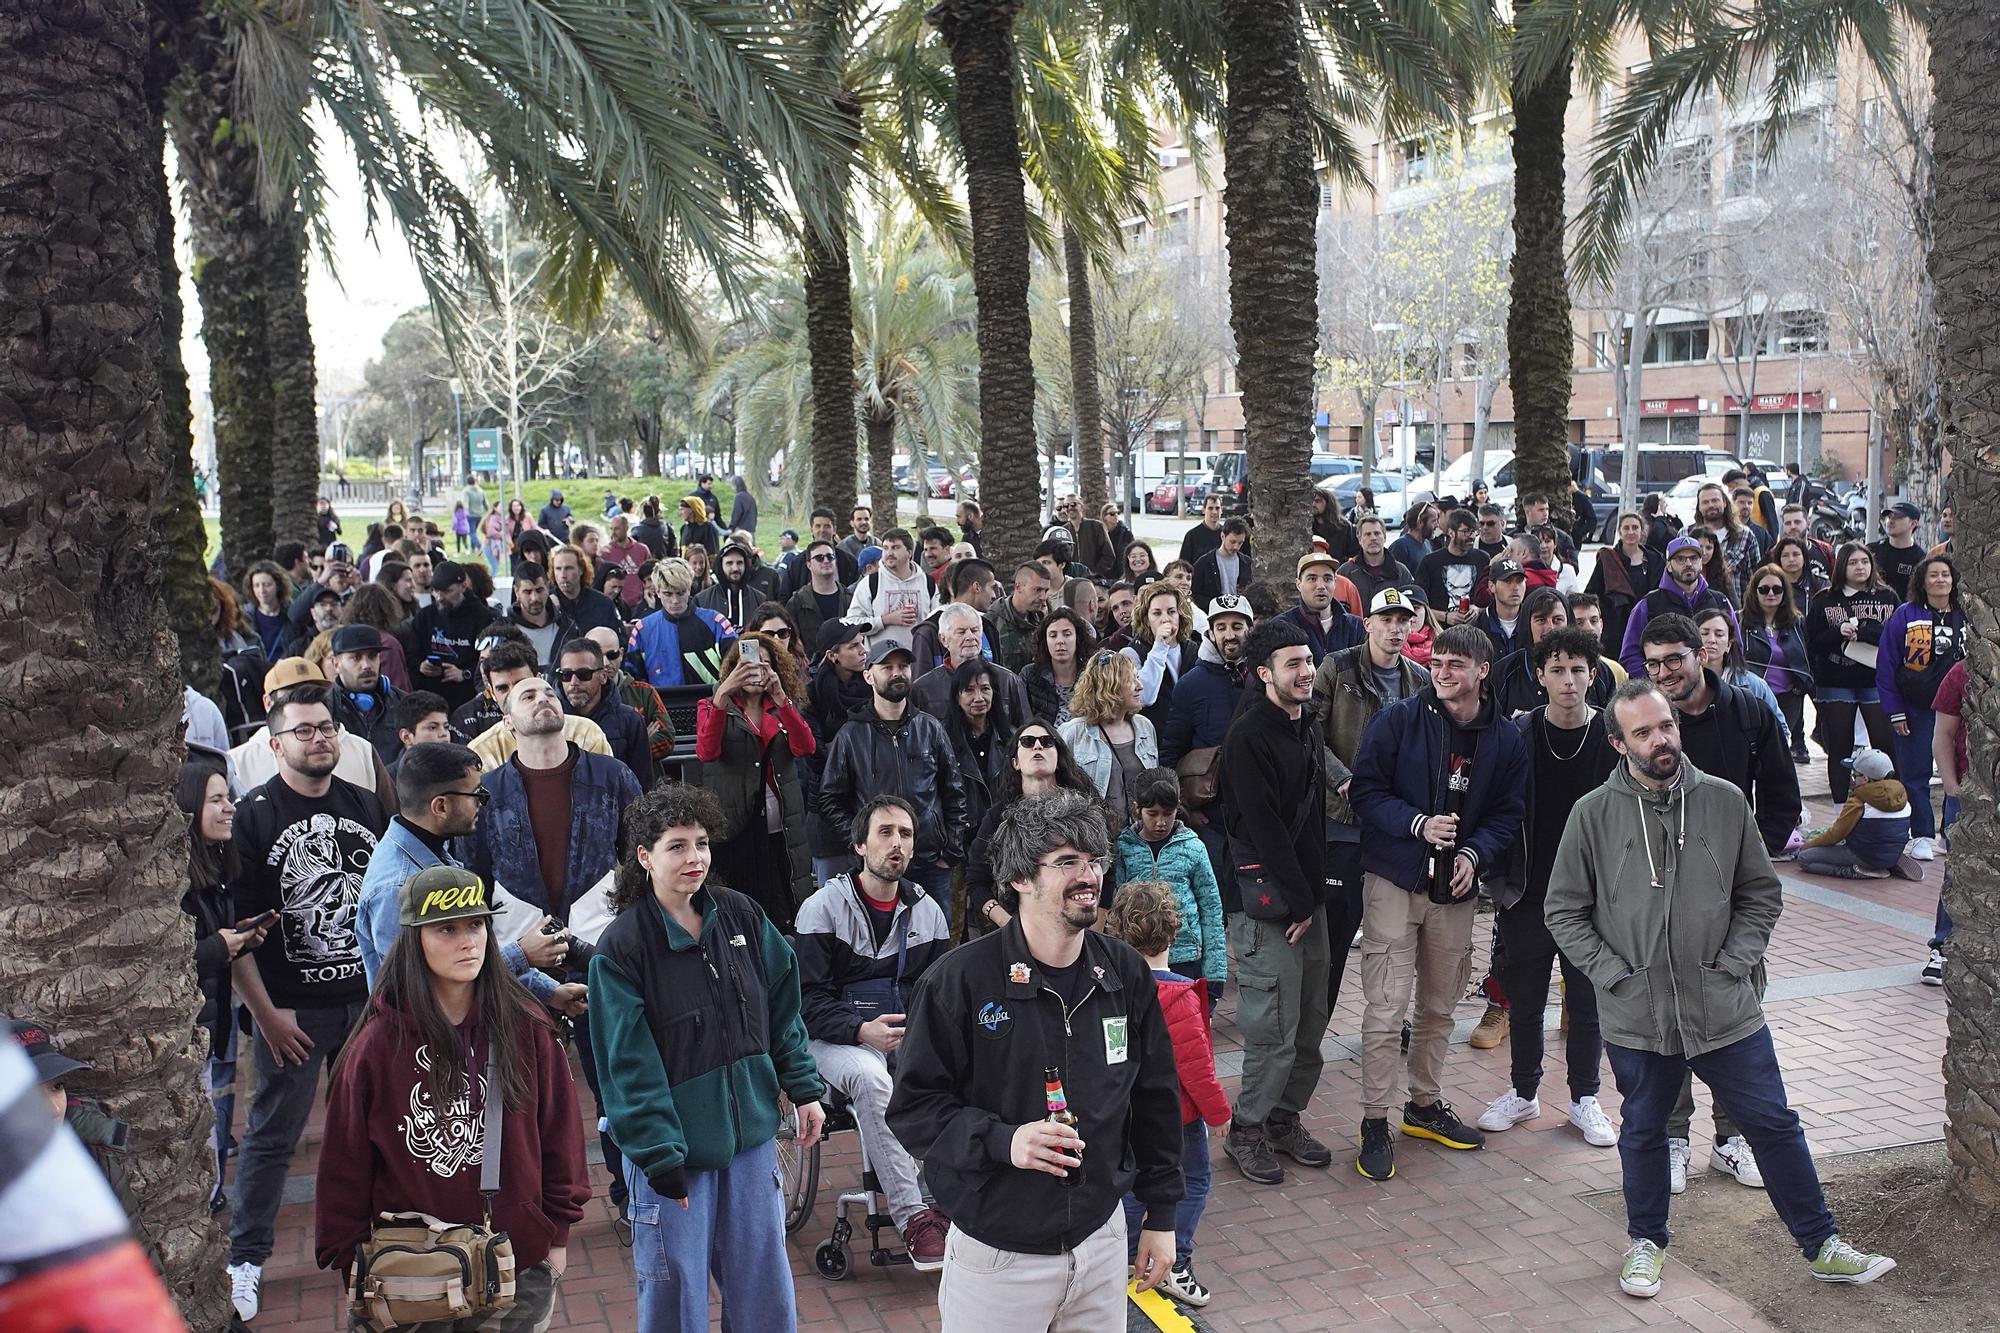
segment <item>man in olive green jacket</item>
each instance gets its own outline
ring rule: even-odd
[[[1607,735],[1625,761],[1572,809],[1552,873],[1544,917],[1558,947],[1592,978],[1602,1029],[1624,1107],[1619,1145],[1631,1245],[1620,1273],[1621,1291],[1648,1298],[1660,1291],[1670,1198],[1666,1122],[1687,1068],[1701,1077],[1753,1146],[1773,1205],[1821,1281],[1868,1282],[1895,1267],[1892,1258],[1858,1252],[1838,1237],[1797,1116],[1789,1106],[1771,1035],[1750,973],[1762,959],[1783,905],[1781,887],[1748,804],[1734,785],[1701,773],[1682,759],[1677,716],[1658,686],[1636,679],[1619,688],[1606,711]]]

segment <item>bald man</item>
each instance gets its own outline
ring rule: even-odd
[[[621,702],[638,711],[646,723],[649,745],[655,773],[663,775],[675,747],[676,735],[671,717],[656,688],[646,681],[635,678],[625,670],[624,643],[613,630],[599,625],[588,630],[583,635],[603,651],[606,665],[617,672],[619,698]]]

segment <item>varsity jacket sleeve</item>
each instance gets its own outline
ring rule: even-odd
[[[1138,969],[1126,982],[1138,991],[1129,1007],[1130,1042],[1140,1063],[1134,1082],[1128,1123],[1129,1147],[1137,1170],[1132,1192],[1145,1208],[1144,1230],[1173,1232],[1176,1208],[1185,1190],[1181,1164],[1183,1138],[1179,1098],[1179,1081],[1173,1044],[1161,1009],[1156,985],[1148,973]]]
[[[801,981],[798,959],[780,931],[768,918],[763,918],[761,943],[767,981],[770,1052],[780,1086],[796,1106],[823,1100],[826,1090],[809,1051],[807,1027],[801,1012]]]
[[[970,1048],[972,1022],[962,1003],[962,994],[943,974],[922,977],[910,1002],[894,1085],[886,1115],[888,1127],[915,1158],[967,1173],[984,1173],[1011,1166],[1011,1141],[1016,1128],[995,1114],[965,1102],[963,1090],[971,1080],[973,1063]],[[1177,1121],[1178,1096],[1173,1097]]]
[[[1471,850],[1478,870],[1499,869],[1520,833],[1525,807],[1525,789],[1529,779],[1527,751],[1519,730],[1507,720],[1497,718],[1488,726],[1488,742],[1498,739],[1494,770],[1490,774],[1489,800],[1477,824],[1462,841],[1461,850]],[[1484,762],[1487,743],[1481,743],[1482,754],[1474,763]]]
[[[1598,990],[1605,990],[1632,973],[1632,966],[1612,949],[1596,927],[1596,868],[1591,839],[1596,808],[1579,817],[1573,813],[1567,823],[1552,867],[1544,912],[1545,922],[1560,951],[1588,975]]]
[[[1402,719],[1413,715],[1410,710],[1392,706],[1377,713],[1368,723],[1355,761],[1348,801],[1370,829],[1379,834],[1400,839],[1422,838],[1417,826],[1433,812],[1418,809],[1397,793],[1390,768],[1396,756],[1410,744],[1409,728],[1398,724]]]
[[[1766,838],[1760,837],[1747,806],[1741,806],[1743,826],[1732,884],[1729,928],[1714,965],[1740,980],[1749,978],[1754,967],[1764,960],[1768,943],[1782,910],[1782,888],[1766,847]],[[1781,754],[1789,768],[1789,754]]]
[[[1876,670],[1876,686],[1881,707],[1892,724],[1906,723],[1907,709],[1898,689],[1897,672],[1904,659],[1908,625],[1917,612],[1916,606],[1907,602],[1898,607],[1881,629]]]
[[[591,1002],[590,1040],[599,1072],[599,1102],[622,1154],[637,1165],[657,1193],[670,1200],[687,1197],[686,1169],[687,1141],[664,1064],[646,1020],[643,1000],[635,982],[601,951],[593,956],[588,973]]]
[[[859,1014],[842,1000],[835,974],[835,957],[849,947],[838,935],[836,924],[820,895],[816,894],[800,907],[792,943],[796,957],[803,1019],[810,1038],[844,1046],[858,1044]]]

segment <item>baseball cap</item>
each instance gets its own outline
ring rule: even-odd
[[[476,873],[462,867],[441,864],[427,867],[410,876],[402,888],[399,906],[399,924],[406,927],[435,924],[447,921],[497,915],[485,883]]]
[[[1254,624],[1255,616],[1251,605],[1246,597],[1238,594],[1223,594],[1212,600],[1206,610],[1207,619],[1212,622],[1219,617],[1227,615],[1239,616]]]
[[[1418,609],[1418,605],[1398,587],[1384,587],[1376,593],[1369,606],[1369,616],[1394,612],[1398,612],[1414,616]]]
[[[330,652],[335,655],[360,652],[380,653],[383,649],[380,632],[371,626],[355,624],[341,626],[335,630],[331,639]]]
[[[264,686],[267,697],[281,690],[304,684],[329,684],[328,679],[321,668],[304,658],[295,656],[281,659],[272,665],[266,672]]]
[[[1879,750],[1864,747],[1853,754],[1850,761],[1852,771],[1856,777],[1869,781],[1881,780],[1890,776],[1894,770],[1890,757]]]
[[[1302,555],[1297,561],[1294,578],[1301,577],[1310,568],[1317,566],[1324,566],[1337,569],[1340,562],[1325,550],[1315,550]]]
[[[1510,578],[1526,576],[1526,571],[1519,562],[1509,559],[1503,559],[1492,563],[1489,581],[1496,582]]]
[[[89,1064],[64,1055],[57,1049],[46,1025],[33,1020],[13,1020],[11,1024],[13,1035],[33,1063],[38,1081],[44,1083],[52,1082],[78,1070],[87,1070],[91,1068]]]
[[[433,590],[442,590],[469,577],[465,568],[457,562],[448,559],[438,561],[433,565],[430,585]]]
[[[1691,550],[1699,552],[1701,548],[1699,541],[1691,537],[1679,536],[1672,539],[1667,545],[1666,554],[1669,558],[1682,551]]]
[[[860,625],[838,618],[824,621],[818,631],[815,643],[817,652],[822,655],[837,648],[846,643],[863,635],[864,631]]]
[[[1071,546],[1075,546],[1075,536],[1069,527],[1061,524],[1055,524],[1047,528],[1042,535],[1042,541],[1057,541]]]
[[[896,654],[900,654],[914,661],[914,655],[912,649],[892,638],[884,637],[872,644],[868,654],[867,663],[870,667],[883,663]]]
[[[1890,505],[1887,512],[1915,521],[1922,519],[1922,512],[1917,505],[1907,500],[1902,500]]]
[[[314,605],[327,600],[340,601],[340,595],[336,590],[329,586],[321,584],[317,588],[312,600]]]

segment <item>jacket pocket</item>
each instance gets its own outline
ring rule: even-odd
[[[1712,963],[1702,962],[1699,969],[1705,1028],[1700,1036],[1706,1039],[1716,1039],[1757,1021],[1761,1012],[1755,987],[1750,978],[1739,978]]]
[[[1651,979],[1648,968],[1638,968],[1632,974],[1599,991],[1598,1002],[1600,1024],[1606,1038],[1623,1044],[1642,1045],[1654,1041],[1660,1033],[1653,1001]]]

